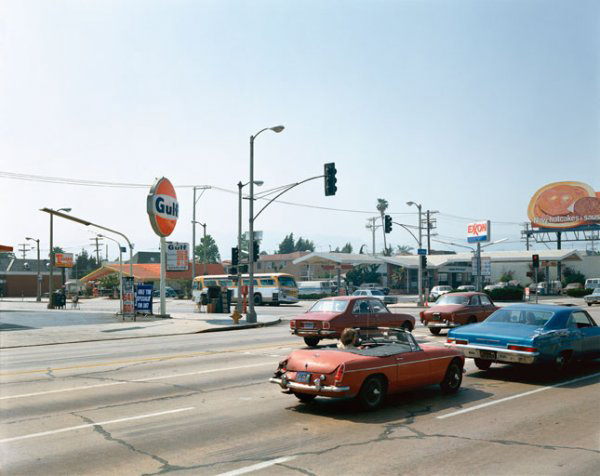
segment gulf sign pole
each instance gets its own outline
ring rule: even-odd
[[[166,242],[165,238],[172,233],[176,225],[178,217],[178,204],[175,190],[171,182],[167,178],[163,177],[154,181],[147,198],[147,211],[153,231],[160,237],[160,254],[161,258],[160,275],[160,313],[161,317],[168,317],[166,313],[165,292],[166,270]]]

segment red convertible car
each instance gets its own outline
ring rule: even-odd
[[[318,396],[337,398],[346,397],[356,397],[364,410],[374,410],[382,404],[387,394],[396,393],[434,384],[439,384],[444,393],[454,393],[458,391],[462,381],[464,358],[461,352],[451,349],[434,346],[419,346],[412,334],[401,329],[375,329],[359,330],[361,338],[360,346],[347,349],[340,349],[330,346],[317,349],[305,349],[293,351],[279,366],[270,382],[280,385],[284,393],[294,394],[300,401],[308,403]]]
[[[494,312],[499,309],[485,293],[471,292],[463,293],[449,293],[440,297],[433,307],[420,313],[420,319],[422,324],[429,329],[432,334],[437,335],[440,333],[441,329],[457,327],[462,325],[478,323],[483,321]]]
[[[360,327],[387,327],[402,328],[411,332],[415,325],[415,318],[409,314],[391,313],[380,299],[368,296],[342,296],[322,299],[316,302],[305,314],[290,321],[291,333],[302,337],[308,346],[315,347],[323,338],[335,339],[340,337],[341,333],[345,328]]]

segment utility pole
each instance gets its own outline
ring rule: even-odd
[[[101,267],[101,264],[99,252],[99,242],[102,239],[96,236],[95,238],[90,238],[90,240],[95,241],[95,243],[97,262],[98,266]]]
[[[436,234],[431,234],[431,230],[437,228],[437,221],[435,218],[431,218],[431,214],[432,215],[439,213],[439,211],[433,210],[435,211],[427,210],[426,213],[426,218],[423,223],[423,227],[427,229],[427,255],[431,254],[431,236],[436,236]]]
[[[366,225],[366,229],[371,229],[372,233],[372,255],[374,256],[376,255],[375,244],[375,234],[376,230],[379,226],[380,225],[376,225],[376,220],[377,222],[378,217],[374,217],[367,219],[370,223]]]
[[[20,248],[21,247],[19,251],[22,253],[23,257],[23,259],[26,259],[26,254],[31,248],[26,244],[19,244]]]
[[[526,246],[526,250],[529,251],[530,249],[529,238],[530,240],[529,229],[529,224],[527,221],[525,224],[524,222],[525,230]]]
[[[193,186],[193,196],[192,231],[193,236],[192,239],[192,282],[196,275],[196,260],[195,256],[196,238],[196,233],[195,229],[196,221],[196,206],[198,201],[206,191],[212,187],[207,186]],[[201,192],[197,198],[196,190],[201,190]]]

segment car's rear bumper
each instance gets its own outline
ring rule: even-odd
[[[462,324],[448,321],[422,321],[422,323],[425,327],[432,328],[452,328],[462,326],[460,325]]]
[[[291,329],[291,334],[306,337],[333,337],[339,334],[338,332],[334,330],[312,329]]]
[[[350,386],[339,387],[327,385],[322,386],[320,385],[312,385],[294,382],[289,380],[284,377],[280,378],[272,377],[269,381],[280,386],[282,389],[306,393],[315,394],[326,396],[339,396],[350,391]]]
[[[462,352],[465,357],[485,360],[489,360],[497,362],[528,364],[534,364],[539,363],[540,357],[539,352],[524,352],[489,346],[482,346],[455,344],[447,343],[446,346]]]

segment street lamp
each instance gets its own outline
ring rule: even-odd
[[[201,198],[205,191],[211,188],[211,186],[193,186],[193,210],[192,225],[193,229],[192,250],[192,282],[196,275],[195,249],[196,243],[196,234],[195,230],[196,218],[196,205],[199,199]],[[196,198],[196,190],[201,190],[200,195]]]
[[[28,240],[36,242],[37,246],[37,289],[36,300],[37,302],[41,302],[41,279],[42,281],[40,266],[40,240],[29,237],[26,237],[26,240]]]
[[[250,152],[249,201],[249,244],[248,248],[249,270],[249,307],[246,318],[248,323],[255,323],[257,320],[256,313],[254,307],[254,210],[253,206],[254,202],[254,141],[263,131],[270,130],[276,133],[281,133],[284,129],[283,125],[276,126],[262,129],[254,135],[250,136]]]
[[[119,269],[120,303],[120,313],[123,317],[123,283],[122,260],[122,253],[123,249],[120,244],[117,240],[105,235],[99,234],[97,236],[100,238],[105,238],[110,240],[114,242],[118,245],[119,251]]]
[[[240,269],[241,265],[242,249],[241,243],[242,235],[242,190],[249,182],[244,183],[244,184],[240,181],[238,184],[238,266],[237,264],[238,274],[237,293],[236,310],[240,315],[242,310],[241,289],[242,285],[242,281]],[[265,181],[257,180],[252,183],[258,186],[262,186]]]
[[[53,215],[64,211],[68,213],[73,209],[69,208],[62,208],[55,210],[45,208],[44,211],[50,212],[50,252],[49,254],[50,258],[49,269],[49,302],[47,308],[50,309],[54,309],[54,303],[52,297],[54,289],[53,282],[54,257],[53,240]]]
[[[420,255],[419,254],[418,279],[418,307],[423,305],[422,293],[423,295],[423,284],[422,282],[423,272]],[[422,241],[421,212],[422,208],[421,204],[416,204],[418,203],[412,201],[408,201],[406,206],[416,206],[418,209],[418,232],[419,230],[418,241],[419,249],[422,249]]]

